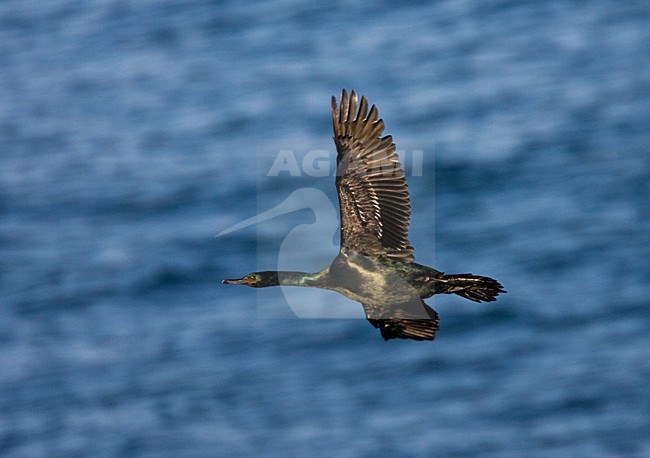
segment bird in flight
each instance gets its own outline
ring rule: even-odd
[[[506,292],[498,281],[488,277],[469,274],[448,274],[414,262],[413,247],[409,245],[408,230],[411,210],[405,177],[391,136],[381,136],[385,126],[374,104],[369,110],[365,95],[359,100],[354,90],[349,96],[343,89],[340,104],[332,97],[332,117],[337,156],[336,186],[338,192],[341,224],[339,253],[330,265],[315,273],[288,271],[271,271],[255,272],[238,279],[223,280],[223,284],[239,284],[254,287],[265,287],[282,285],[321,288],[336,291],[350,299],[361,303],[368,321],[378,329],[385,340],[393,339],[434,340],[438,328],[438,313],[422,301],[436,294],[455,294],[476,302],[492,302],[501,293]]]

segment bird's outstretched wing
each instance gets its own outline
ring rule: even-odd
[[[384,127],[383,120],[378,119],[378,111],[374,104],[368,112],[367,98],[361,97],[360,105],[353,90],[349,96],[343,89],[339,108],[332,96],[332,114],[335,142],[337,150],[337,174],[336,183],[339,199],[341,218],[341,249],[346,248],[367,254],[378,254],[406,263],[413,262],[413,249],[408,242],[408,228],[410,216],[410,201],[403,170],[399,162],[391,136],[381,137]]]
[[[375,327],[379,329],[384,340],[396,338],[419,340],[434,340],[439,323],[438,314],[432,308],[427,305],[419,298],[414,298],[411,301],[389,307],[383,306],[375,306],[367,304],[362,304],[368,321]]]

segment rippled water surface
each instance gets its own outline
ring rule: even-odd
[[[650,302],[650,60],[650,10],[645,2],[441,2],[424,3],[330,2],[313,4],[283,0],[247,2],[55,0],[47,2],[6,1],[0,7],[0,454],[11,456],[66,455],[223,456],[650,456]],[[221,285],[219,281],[262,268],[320,269],[336,255],[336,194],[326,158],[334,159],[329,102],[343,87],[355,89],[377,104],[407,170],[413,209],[410,237],[418,261],[451,273],[470,271],[499,278],[509,292],[493,304],[475,304],[456,297],[435,298],[442,325],[436,342],[385,341],[362,317],[361,307],[333,293],[307,290],[253,289]],[[220,231],[284,202],[295,191],[294,211],[219,237]],[[296,158],[299,176],[268,171],[282,150]]]

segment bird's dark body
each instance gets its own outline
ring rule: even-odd
[[[417,297],[424,299],[432,296],[435,292],[435,278],[444,275],[432,268],[414,263],[405,264],[383,256],[370,256],[360,253],[351,251],[345,254],[339,254],[330,266],[328,274],[328,285],[332,285],[339,292],[349,298],[356,301],[388,306],[393,304],[407,301]]]
[[[343,89],[340,106],[332,97],[332,116],[337,154],[336,186],[338,193],[341,222],[341,242],[340,253],[328,267],[316,273],[296,272],[256,272],[235,280],[224,280],[224,283],[241,284],[256,287],[283,285],[313,287],[332,290],[362,304],[368,321],[379,330],[386,340],[397,338],[420,340],[434,340],[438,327],[438,314],[422,301],[435,294],[455,294],[476,302],[494,301],[499,293],[505,292],[500,283],[491,278],[469,274],[447,275],[430,267],[415,263],[413,251],[408,239],[408,229],[411,207],[405,179],[391,136],[381,137],[384,125],[374,104],[369,110],[365,96],[359,102],[353,90],[350,96]]]

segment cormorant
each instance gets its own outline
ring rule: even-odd
[[[383,120],[378,118],[378,111],[374,104],[369,111],[367,99],[363,95],[359,104],[354,90],[349,97],[343,89],[339,107],[333,95],[331,108],[337,156],[336,184],[339,198],[341,226],[340,252],[331,265],[316,273],[267,271],[251,273],[239,279],[223,280],[224,284],[239,284],[255,287],[286,285],[321,288],[336,291],[362,304],[368,321],[379,330],[385,340],[396,338],[420,340],[434,340],[438,326],[438,314],[422,300],[436,294],[455,294],[476,302],[494,302],[498,294],[506,292],[498,281],[488,277],[469,274],[448,275],[435,269],[414,262],[413,250],[408,241],[408,228],[410,216],[410,201],[403,170],[399,162],[391,136],[381,137],[384,127]]]

